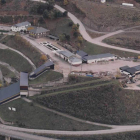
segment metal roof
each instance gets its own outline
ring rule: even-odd
[[[98,59],[102,58],[113,57],[115,55],[108,53],[104,54],[93,55],[85,56],[84,59],[89,60]]]
[[[16,96],[18,96],[19,93],[20,95],[20,81],[18,81],[18,82],[11,85],[7,87],[5,87],[1,89],[0,90],[0,103],[7,100]]]
[[[119,68],[122,70],[125,70],[131,67],[127,66],[124,66]]]
[[[13,25],[17,27],[27,26],[31,25],[31,23],[27,21],[20,23]]]
[[[48,60],[47,62],[39,67],[35,70],[34,71],[33,73],[35,74],[41,71],[47,67],[54,65],[54,63],[52,61]]]
[[[74,54],[68,51],[57,51],[58,53],[63,55],[69,58],[69,57],[74,56]]]
[[[82,60],[74,56],[75,57],[70,57],[69,61],[70,60],[72,62],[81,62],[82,64]]]
[[[136,66],[134,68],[138,71],[140,71],[140,65]]]
[[[77,54],[82,57],[89,55],[85,52],[81,50],[80,50],[76,52],[78,53]]]
[[[125,71],[131,74],[132,75],[136,73],[134,72],[138,71],[133,67],[126,69]]]
[[[29,31],[32,33],[36,33],[34,34],[42,33],[50,31],[42,27],[35,27],[35,28]]]
[[[20,72],[20,86],[28,86],[28,73]]]

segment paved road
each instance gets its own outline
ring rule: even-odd
[[[35,135],[31,134],[29,134],[22,132],[18,132],[18,129],[16,132],[11,130],[5,129],[4,127],[0,127],[0,135],[6,136],[19,139],[24,140],[57,140],[55,139],[49,138]]]
[[[129,52],[140,54],[140,51],[130,49],[122,48],[110,45],[107,44],[102,42],[102,40],[110,36],[112,36],[119,33],[120,33],[124,32],[121,30],[114,32],[108,34],[98,38],[92,39],[86,31],[85,27],[84,26],[81,21],[72,14],[68,12],[68,15],[75,24],[79,23],[78,24],[80,25],[79,30],[84,39],[90,42],[91,43],[101,46],[109,48],[112,48],[118,50]],[[55,9],[56,8],[62,12],[63,12],[65,11],[66,10],[61,7],[57,5],[55,5]]]

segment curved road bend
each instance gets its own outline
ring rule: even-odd
[[[49,138],[35,135],[31,134],[29,134],[21,132],[14,131],[2,128],[0,128],[0,135],[6,136],[18,139],[25,140],[57,140],[55,139]]]
[[[46,138],[46,139],[42,137],[41,137],[38,139],[38,136],[35,136],[30,134],[22,133],[24,132],[31,133],[42,134],[46,134],[61,135],[66,136],[64,135],[77,136],[91,135],[108,134],[119,133],[126,132],[139,131],[140,129],[140,125],[133,125],[119,126],[115,127],[117,128],[104,130],[88,131],[65,131],[49,130],[32,129],[21,128],[15,127],[10,126],[0,125],[0,134],[8,136],[17,137],[21,138],[19,139],[27,138],[33,140],[31,139],[36,140],[36,139],[38,140],[51,140],[53,139]]]
[[[72,14],[68,12],[68,15],[75,24],[79,23],[78,24],[80,25],[79,30],[84,39],[91,43],[104,47],[105,47],[118,50],[129,52],[140,54],[140,51],[130,49],[122,48],[110,45],[107,44],[102,42],[102,40],[108,37],[124,32],[125,31],[121,30],[107,34],[97,38],[93,39],[92,39],[86,31],[85,27],[84,26],[81,21]],[[56,8],[62,12],[63,12],[65,11],[66,10],[61,7],[57,5],[55,5],[55,9]]]

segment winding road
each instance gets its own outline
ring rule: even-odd
[[[105,134],[109,134],[123,132],[135,131],[140,130],[140,125],[127,125],[121,126],[115,125],[105,125],[111,127],[113,128],[111,129],[104,130],[90,131],[61,131],[49,130],[31,129],[22,128],[10,126],[0,124],[0,134],[6,136],[11,136],[15,138],[33,140],[55,140],[53,139],[47,138],[39,136],[36,136],[32,134],[26,134],[28,133],[31,132],[29,133],[47,134],[64,135],[78,136],[81,135],[92,135]],[[125,31],[121,30],[115,32],[109,33],[100,37],[93,39],[88,35],[84,26],[79,19],[78,19],[72,14],[68,12],[68,15],[75,24],[79,23],[78,24],[80,25],[79,30],[84,39],[94,44],[109,48],[113,48],[113,49],[125,51],[129,52],[136,53],[140,54],[140,51],[139,51],[128,49],[118,47],[109,45],[102,42],[102,40],[108,37],[112,36],[116,34],[122,33]],[[55,5],[55,9],[56,8],[62,12],[63,12],[66,10],[57,5]],[[46,1],[40,0],[32,0],[35,1],[45,2]],[[94,124],[99,125],[106,126],[104,125],[106,124],[101,124],[95,123]],[[88,123],[91,123],[87,121],[85,121]],[[24,132],[28,132],[26,133]]]

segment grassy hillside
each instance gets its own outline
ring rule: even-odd
[[[134,8],[125,8],[120,6],[122,2],[116,2],[116,0],[112,3],[101,4],[100,2],[96,2],[91,0],[90,1],[84,0],[71,0],[68,5],[63,8],[65,8],[69,11],[75,14],[84,24],[93,29],[100,31],[113,31],[129,27],[133,26],[138,25],[140,24],[140,12],[138,9]],[[60,4],[63,5],[63,3]]]
[[[67,130],[71,131],[84,130],[93,130],[108,129],[105,127],[103,127],[92,125],[87,124],[75,121],[64,117],[48,111],[39,107],[32,103],[28,103],[22,100],[23,99],[19,99],[0,106],[0,115],[5,121],[9,121],[14,123],[15,126],[30,128],[37,129],[56,130]],[[15,107],[17,111],[16,112],[10,111],[9,112],[8,107]]]
[[[103,41],[108,44],[113,45],[120,47],[131,49],[138,50],[140,50],[140,40],[139,35],[140,37],[140,32],[134,32],[130,33],[132,32],[128,33],[130,32],[126,33],[128,32],[124,33],[110,37],[111,38],[107,38]]]
[[[41,65],[42,63],[40,59],[41,53],[36,49],[27,41],[21,37],[16,35],[11,36],[10,34],[9,36],[8,36],[2,40],[1,39],[1,43],[2,43],[10,47],[19,51],[29,58],[37,67]]]
[[[0,50],[0,61],[6,62],[7,63],[12,66],[18,71],[20,72],[21,71],[31,72],[32,71],[32,67],[28,61],[20,55],[17,53],[13,51],[6,49],[5,50],[1,49]]]
[[[68,90],[64,89],[63,91],[60,91],[40,96],[36,96],[34,100],[41,104],[50,108],[56,109],[56,110],[67,113],[72,115],[86,120],[90,120],[96,122],[106,123],[113,124],[140,124],[140,118],[139,120],[140,115],[139,113],[140,105],[139,101],[140,95],[139,91],[135,91],[127,90],[122,89],[117,82],[113,81],[115,82],[107,83],[103,83],[103,84],[96,82],[93,87],[93,85],[83,85],[78,87],[80,88],[73,88],[72,86],[71,90]]]

